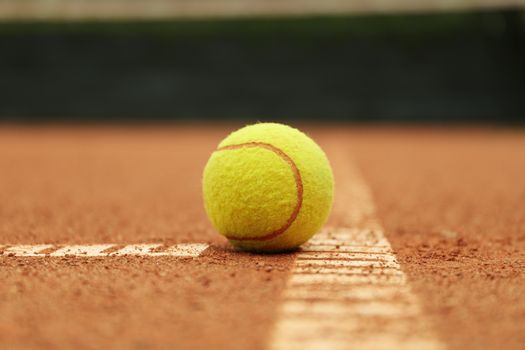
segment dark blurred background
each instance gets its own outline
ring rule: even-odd
[[[166,16],[121,15],[114,17],[81,12],[68,16],[67,12],[31,11],[31,7],[5,12],[17,2],[4,1],[0,10],[0,120],[10,122],[75,121],[188,121],[218,119],[268,120],[307,119],[318,121],[440,122],[522,124],[525,120],[525,13],[519,1],[510,6],[462,8],[445,11],[413,11],[404,7],[397,11],[307,11],[303,13],[270,11],[265,15],[248,11],[228,13],[178,16],[166,9]]]

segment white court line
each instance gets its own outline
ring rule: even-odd
[[[393,275],[361,274],[352,274],[348,269],[342,268],[342,273],[322,274],[317,273],[305,274],[298,272],[294,272],[289,281],[290,286],[296,286],[320,284],[333,284],[341,286],[347,286],[348,289],[353,285],[371,284],[372,285],[399,285],[401,286],[406,284],[406,278],[404,274],[397,275],[391,276]]]
[[[0,252],[0,256],[35,257],[83,257],[144,256],[156,257],[161,256],[186,257],[198,257],[202,252],[208,248],[207,244],[196,243],[198,244],[177,244],[161,249],[162,244],[135,244],[127,245],[113,252],[108,253],[104,252],[111,248],[120,247],[120,245],[112,244],[80,245],[58,246],[49,244],[31,245],[5,245],[5,248]],[[160,249],[157,251],[151,251],[156,248]]]
[[[342,260],[346,259],[350,261],[352,260],[363,261],[374,261],[391,262],[397,264],[397,260],[395,258],[392,254],[387,254],[367,253],[346,251],[341,253],[337,248],[332,252],[324,252],[320,253],[316,252],[303,252],[297,256],[297,259],[303,260],[322,259],[323,261],[329,259],[333,259]]]
[[[386,254],[391,255],[392,251],[389,247],[361,246],[341,246],[339,242],[337,251],[341,253],[342,252],[350,252],[354,254],[358,253],[367,254]],[[300,251],[305,252],[317,253],[328,252],[333,253],[334,245],[319,245],[305,244]]]
[[[99,245],[78,245],[66,246],[55,251],[48,255],[53,257],[74,256],[87,256],[91,257],[102,256],[107,256],[107,253],[102,253],[103,251],[108,249],[114,246],[113,244],[103,244]]]
[[[399,264],[394,261],[383,261],[357,260],[335,259],[328,260],[312,259],[297,259],[296,262],[296,266],[305,267],[340,267],[344,266],[349,267],[367,267],[370,271],[374,268],[388,268],[399,269]]]
[[[331,318],[324,320],[322,325],[320,328],[315,319],[288,318],[286,326],[295,337],[300,338],[308,338],[308,336],[302,333],[302,329],[315,327],[323,334],[322,338],[326,337],[330,337],[332,343],[335,341],[348,341],[346,332],[351,332],[355,334],[362,334],[363,330],[362,322],[360,320],[358,316],[354,318],[347,318],[343,320],[340,318]],[[401,331],[404,326],[405,328],[406,320],[400,321],[394,317],[391,317],[382,323],[390,329],[396,329]],[[314,339],[313,344],[317,343],[321,349],[326,349],[321,346],[320,341],[315,341]],[[388,349],[391,347],[381,347],[377,346],[373,349]],[[338,326],[342,322],[344,323],[344,327]],[[378,336],[382,336],[379,333]]]
[[[320,301],[315,303],[305,303],[301,301],[290,301],[285,304],[282,309],[283,314],[288,315],[292,315],[306,319],[312,316],[317,318],[322,317],[340,317],[361,315],[372,316],[401,317],[412,316],[420,310],[412,304],[395,303],[390,301],[368,301],[361,303],[348,303]]]
[[[385,238],[381,238],[376,240],[367,242],[363,241],[358,241],[350,244],[345,245],[349,248],[360,246],[370,247],[383,248],[391,248],[389,243]],[[328,239],[322,241],[318,240],[311,242],[309,246],[324,246],[328,245],[335,246],[339,246],[346,241],[343,239],[332,238]]]
[[[13,256],[40,256],[39,252],[53,247],[52,245],[43,244],[39,245],[27,245],[9,246],[5,248],[2,255]]]
[[[117,256],[121,255],[135,255],[140,256],[147,255],[151,254],[152,250],[156,249],[162,246],[162,244],[131,244],[133,245],[128,245],[118,250],[111,253],[109,254]]]
[[[403,301],[407,291],[399,287],[386,286],[382,288],[369,285],[359,286],[361,287],[346,288],[341,290],[325,289],[316,288],[308,290],[302,289],[285,290],[284,297],[288,300],[311,300],[315,299],[328,300],[347,300],[370,301],[380,301],[384,299],[390,300],[394,299]]]
[[[119,250],[112,253],[111,255],[129,255],[152,256],[164,256],[187,257],[198,257],[204,250],[208,248],[208,244],[202,244],[197,243],[195,244],[180,244],[168,247],[164,249],[160,249],[162,246],[162,244],[143,244],[129,245]]]
[[[190,257],[198,257],[204,250],[208,248],[208,245],[203,243],[199,244],[181,244],[170,247],[163,251],[154,253],[151,255],[156,256],[169,256]]]
[[[304,267],[302,266],[296,267],[295,272],[298,274],[324,274],[347,275],[353,275],[364,276],[374,275],[383,276],[404,276],[402,272],[396,268],[375,268],[371,269],[366,267],[355,267],[347,268],[350,266],[340,265],[336,268],[334,265],[330,265],[327,267],[320,267],[310,266]]]
[[[435,350],[443,348],[422,313],[419,302],[411,290],[390,245],[376,219],[371,195],[364,181],[348,161],[342,156],[337,160],[336,177],[339,181],[334,210],[338,218],[346,220],[343,224],[349,228],[327,229],[317,235],[296,254],[295,264],[285,290],[270,346],[272,350],[329,350],[350,349]]]

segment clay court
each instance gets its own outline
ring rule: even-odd
[[[218,127],[184,126],[138,128],[130,127],[3,127],[0,136],[2,241],[10,246],[46,244],[52,245],[43,256],[20,257],[5,248],[1,257],[0,342],[4,349],[63,348],[262,348],[272,347],[293,348],[299,343],[311,344],[336,332],[334,348],[343,343],[375,348],[370,341],[380,336],[409,348],[520,348],[524,345],[525,242],[524,227],[525,185],[525,138],[522,132],[500,129],[461,129],[334,127],[304,125],[304,129],[319,142],[332,162],[336,181],[336,196],[333,212],[324,231],[328,234],[351,229],[366,230],[372,221],[379,223],[406,280],[395,284],[384,271],[369,262],[369,268],[350,272],[343,262],[352,260],[339,259],[331,266],[332,285],[313,283],[304,296],[291,285],[301,254],[257,255],[235,251],[209,224],[202,205],[200,180],[203,167],[217,142],[235,125]],[[127,245],[146,243],[167,246],[201,243],[208,245],[196,256],[111,256],[110,252]],[[281,310],[289,300],[305,303],[306,309],[297,309],[303,320],[316,312],[326,318],[342,319],[333,330],[320,319],[317,325],[284,325],[282,332],[308,331],[299,338],[277,339],[276,327],[291,317]],[[75,255],[51,256],[59,247],[90,244],[115,244],[104,256],[88,257]],[[341,239],[340,246],[362,240],[365,247],[379,243],[358,234],[352,241]],[[325,298],[337,303],[335,309],[313,310]],[[349,284],[337,277],[356,276],[363,278]],[[363,285],[372,291],[359,297]],[[397,289],[396,293],[382,293],[383,288]],[[298,295],[287,296],[290,289]]]
[[[521,1],[322,1],[158,0],[152,1],[0,0],[0,309],[0,350],[131,349],[409,350],[525,349],[525,115],[525,3]],[[248,124],[267,121],[289,124],[311,136],[325,152],[335,175],[334,202],[326,224],[299,249],[277,254],[252,253],[236,249],[211,225],[203,201],[203,169],[226,135]],[[271,149],[291,166],[296,183],[301,171],[284,151]],[[300,214],[303,187],[297,185],[298,203],[289,224]]]

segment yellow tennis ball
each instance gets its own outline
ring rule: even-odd
[[[258,123],[240,129],[232,133],[222,141],[209,159],[203,173],[203,192],[206,211],[214,227],[235,246],[245,250],[265,252],[273,252],[289,250],[297,247],[312,237],[326,221],[332,205],[334,184],[333,175],[328,159],[320,147],[310,138],[300,131],[285,125],[273,123]]]

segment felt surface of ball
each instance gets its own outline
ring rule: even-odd
[[[328,159],[322,150],[313,140],[297,129],[282,124],[272,123],[258,123],[240,129],[232,133],[221,142],[208,160],[203,175],[203,192],[205,209],[214,227],[235,246],[244,250],[264,252],[274,252],[290,250],[302,244],[312,237],[326,221],[332,205],[334,186],[333,174]]]

